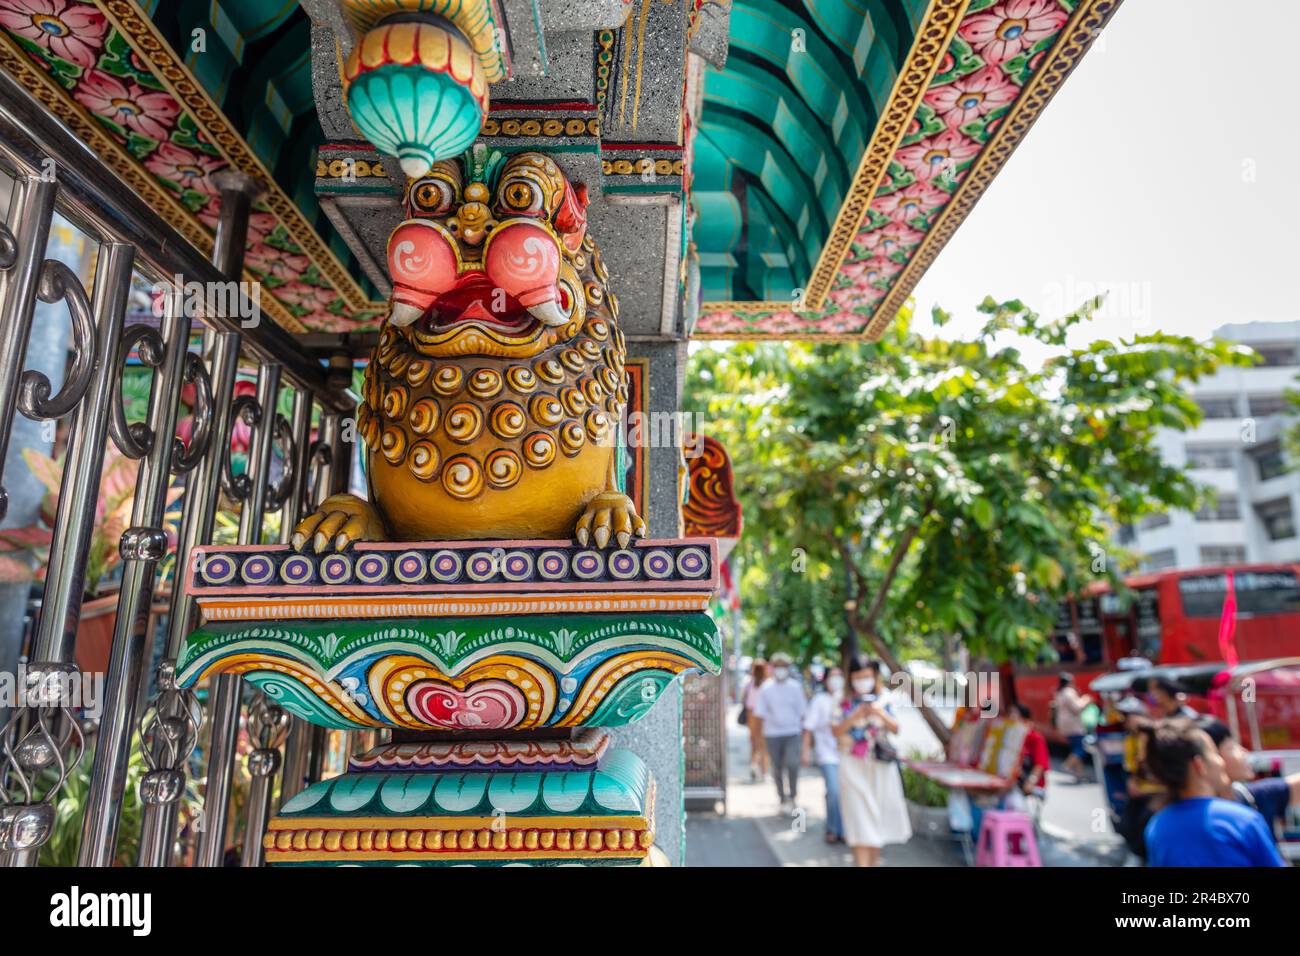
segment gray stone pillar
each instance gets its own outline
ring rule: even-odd
[[[686,343],[676,341],[628,341],[628,362],[643,359],[647,361],[648,405],[646,410],[656,426],[642,429],[642,440],[648,443],[646,459],[647,469],[646,519],[650,538],[675,538],[681,535],[679,494],[680,432],[678,416],[687,352]],[[675,866],[685,863],[683,779],[682,691],[680,678],[667,688],[646,716],[630,726],[612,729],[615,744],[632,750],[644,760],[656,780],[656,843]]]

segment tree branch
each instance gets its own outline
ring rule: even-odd
[[[883,609],[893,581],[923,523],[934,508],[936,493],[931,492],[918,516],[899,539],[894,548],[885,574],[876,591],[872,605],[865,615],[858,613],[850,615],[850,625],[857,633],[865,635],[882,661],[896,674],[904,672],[901,662],[874,627]],[[923,701],[919,701],[919,708],[923,717],[940,742],[946,747],[951,735],[950,730],[940,717]],[[864,594],[869,590],[865,577],[852,559],[852,554],[846,543],[839,539],[838,544],[843,559],[851,570],[859,593]]]
[[[890,587],[922,524],[934,507],[935,493],[931,492],[915,522],[910,525],[895,545],[891,558],[871,606],[861,620],[862,629],[869,632],[874,630],[887,598]]]

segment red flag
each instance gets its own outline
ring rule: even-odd
[[[1235,667],[1239,661],[1237,650],[1235,646],[1235,638],[1237,603],[1235,595],[1234,571],[1227,571],[1226,576],[1226,590],[1219,630],[1218,642],[1222,657],[1229,667]]]
[[[727,609],[735,612],[739,607],[740,597],[736,582],[732,581],[731,565],[729,560],[723,562],[720,568],[720,592],[718,596],[720,603]]]

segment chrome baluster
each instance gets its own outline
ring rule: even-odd
[[[294,528],[305,512],[308,503],[315,504],[309,496],[313,478],[319,478],[318,459],[325,454],[321,442],[312,443],[310,437],[313,402],[310,393],[300,389],[295,389],[292,413],[292,428],[295,447],[298,451],[297,479],[282,510],[281,517],[280,544],[288,543],[292,536]],[[299,718],[291,717],[288,737],[286,742],[279,798],[281,804],[304,788],[309,761],[312,725]],[[246,838],[245,845],[246,851],[250,843]],[[260,860],[261,847],[257,846]],[[250,811],[250,826],[253,817]]]
[[[307,491],[308,499],[314,508],[332,494],[346,490],[351,457],[341,437],[344,416],[335,413],[321,415],[319,437],[312,450],[311,465],[312,470]],[[311,724],[307,729],[307,738],[301,758],[291,749],[285,759],[292,766],[303,764],[302,777],[291,780],[287,768],[281,796],[282,802],[321,779],[324,758],[328,740],[328,729]],[[292,737],[288,746],[294,746]]]
[[[214,868],[222,865],[230,796],[232,787],[243,679],[235,675],[219,674],[213,681],[209,692],[212,732],[207,769],[207,783],[204,797],[203,826],[198,843],[197,864]],[[275,409],[281,370],[277,363],[261,363],[259,370],[256,399],[236,402],[232,413],[243,415],[253,429],[247,472],[235,478],[228,473],[222,478],[228,495],[242,502],[238,539],[240,544],[260,544],[268,491],[267,482],[272,441],[275,435]]]
[[[96,508],[110,413],[117,381],[119,348],[135,253],[127,244],[103,243],[99,250],[92,304],[88,304],[76,276],[60,274],[58,296],[67,299],[70,309],[93,317],[89,343],[79,334],[78,349],[89,349],[89,358],[79,355],[74,363],[86,369],[83,393],[85,400],[74,411],[53,533],[42,609],[36,627],[29,675],[40,675],[42,689],[34,724],[15,750],[9,741],[23,720],[23,709],[16,710],[0,734],[6,766],[0,773],[0,848],[13,853],[9,861],[16,865],[34,865],[49,833],[29,828],[46,815],[53,821],[53,799],[80,758],[84,742],[70,707],[71,696],[55,697],[56,690],[70,691],[80,675],[72,660],[86,580],[86,558],[96,518]],[[18,780],[24,801],[10,804],[10,776],[46,771],[57,767],[57,781],[47,782],[37,802],[29,782]],[[30,401],[32,413],[51,412],[47,381],[44,389],[33,386],[19,402]],[[4,812],[17,813],[12,829],[3,823]],[[48,750],[72,747],[67,756]]]
[[[241,854],[241,865],[245,867],[261,866],[263,858],[262,838],[270,816],[275,775],[282,762],[279,747],[283,744],[289,730],[291,714],[266,699],[263,693],[255,691],[249,708],[248,721],[249,737],[257,744],[245,762],[251,782]],[[283,471],[278,482],[267,489],[267,511],[281,510],[281,543],[287,541],[297,517],[301,495],[302,462],[298,461],[298,448],[306,448],[310,422],[311,397],[295,389],[292,424],[281,415],[276,414],[273,440],[282,446]]]
[[[252,781],[247,807],[247,821],[241,855],[241,867],[262,866],[264,855],[262,840],[270,816],[272,791],[275,774],[281,763],[280,747],[283,743],[289,730],[290,714],[258,692],[249,707],[248,722],[249,736],[255,747],[247,759],[247,768]]]
[[[56,192],[56,183],[35,175],[20,175],[15,179],[6,222],[0,225],[0,470],[7,456],[14,414],[18,407],[22,370],[41,277],[43,258],[49,234]],[[0,483],[0,520],[5,516],[8,504],[7,494]]]
[[[238,333],[207,331],[204,344],[210,344],[210,378],[212,385],[211,433],[207,451],[189,474],[177,555],[177,567],[169,611],[167,648],[158,675],[159,696],[142,720],[141,737],[144,761],[149,769],[141,783],[141,797],[144,805],[139,866],[169,866],[174,849],[179,801],[185,789],[187,763],[197,741],[203,714],[192,689],[176,687],[174,667],[183,640],[195,624],[195,605],[189,590],[189,557],[194,547],[210,541],[219,499],[221,476],[226,464],[233,419],[227,411],[233,404],[240,345]]]
[[[141,463],[132,509],[131,526],[123,533],[119,547],[124,566],[105,692],[105,710],[99,730],[79,856],[81,866],[108,866],[113,863],[139,690],[149,638],[148,629],[157,566],[167,552],[167,536],[163,524],[173,460],[185,458],[185,449],[175,436],[180,394],[188,370],[193,368],[188,349],[191,322],[181,290],[172,290],[166,295],[161,330],[161,363],[156,370],[150,394],[147,428],[132,430],[135,441],[120,450],[129,455],[147,445],[148,450]],[[152,331],[139,337],[156,348]],[[124,345],[137,334],[133,330],[124,337]]]
[[[48,841],[55,823],[54,801],[60,789],[82,757],[84,742],[80,728],[68,705],[80,673],[74,664],[28,664],[24,706],[16,709],[0,732],[0,846],[7,866],[35,866],[42,846]]]
[[[210,434],[204,454],[190,465],[178,546],[176,571],[169,611],[167,644],[158,675],[159,695],[142,720],[141,737],[144,760],[149,769],[141,783],[141,798],[144,805],[139,866],[169,866],[175,847],[180,799],[185,789],[187,764],[196,744],[203,712],[192,689],[176,687],[175,664],[184,638],[196,624],[196,609],[189,587],[189,564],[194,547],[210,542],[228,457],[234,418],[234,392],[242,336],[236,332],[221,332],[213,325],[204,334],[204,351],[209,355],[210,409]],[[221,194],[220,212],[211,261],[226,279],[238,279],[242,271],[250,207],[263,188],[253,179],[229,169],[215,174]],[[195,407],[196,441],[202,409]]]

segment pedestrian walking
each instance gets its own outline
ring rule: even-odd
[[[1011,726],[1022,726],[1026,729],[1021,751],[1019,775],[1014,786],[1007,794],[1004,800],[1004,809],[1024,811],[1028,809],[1028,798],[1034,797],[1041,801],[1046,796],[1047,772],[1050,768],[1050,758],[1046,737],[1033,725],[1031,709],[1022,702],[1015,702],[1007,713]]]
[[[1085,755],[1084,742],[1086,731],[1082,714],[1092,701],[1091,696],[1080,694],[1074,685],[1074,676],[1069,673],[1060,673],[1058,680],[1058,687],[1055,697],[1055,727],[1066,739],[1070,751],[1063,765],[1063,769],[1072,774],[1077,782],[1083,777]]]
[[[769,757],[763,735],[763,722],[757,711],[758,695],[761,688],[767,680],[767,662],[761,658],[755,658],[741,692],[741,724],[748,728],[750,743],[750,776],[753,783],[766,777],[769,766]]]
[[[782,814],[790,813],[797,804],[797,783],[799,768],[800,746],[807,700],[800,681],[792,674],[791,659],[786,653],[779,652],[771,657],[772,677],[758,691],[756,711],[762,722],[762,731],[777,788]]]
[[[840,807],[845,839],[850,846],[857,866],[878,866],[881,849],[884,845],[907,842],[912,835],[896,754],[887,736],[897,733],[899,725],[884,691],[880,664],[860,657],[851,661],[849,679],[850,692],[841,704],[841,716],[833,728],[840,747]]]
[[[826,672],[820,689],[811,700],[804,719],[804,732],[803,762],[806,766],[814,759],[823,777],[826,790],[826,824],[825,841],[830,844],[843,842],[843,829],[841,820],[838,771],[840,758],[838,744],[833,731],[834,724],[838,721],[845,688],[845,678],[841,669],[833,666]]]

